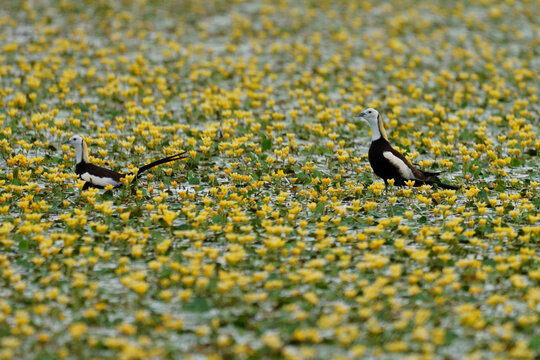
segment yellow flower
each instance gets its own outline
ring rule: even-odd
[[[279,334],[275,332],[265,332],[261,337],[261,342],[266,345],[275,350],[281,348],[282,344]]]
[[[393,342],[388,342],[385,346],[386,349],[390,352],[404,352],[408,350],[408,343],[404,341],[391,341]]]
[[[404,182],[406,183],[405,184],[410,188],[414,186],[415,182],[414,180],[408,180]]]
[[[77,339],[84,335],[87,331],[87,325],[84,323],[78,322],[76,322],[69,325],[68,330],[71,336],[75,339]]]
[[[142,256],[143,252],[143,248],[142,245],[136,245],[132,248],[131,252],[133,256],[138,257]]]
[[[128,221],[130,216],[130,212],[124,212],[120,214],[120,218],[124,221]]]
[[[315,293],[310,291],[311,292],[308,292],[303,295],[304,299],[313,305],[317,304],[319,302],[319,298],[318,297]]]
[[[141,295],[145,293],[148,289],[149,287],[148,283],[147,283],[143,281],[137,281],[133,283],[132,282],[131,289],[133,290],[137,293]]]
[[[277,249],[281,248],[285,245],[286,241],[285,240],[275,236],[271,236],[269,239],[265,240],[264,241],[265,246],[266,246],[271,249]]]

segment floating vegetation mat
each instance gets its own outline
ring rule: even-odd
[[[540,354],[540,188],[539,88],[540,50],[540,1],[314,1],[2,0],[0,20],[0,359],[421,359],[534,359]],[[443,171],[442,180],[460,187],[458,191],[424,187],[388,187],[372,173],[367,157],[371,130],[354,116],[369,106],[382,113],[391,143],[423,170]],[[86,137],[92,163],[128,173],[151,161],[185,150],[191,157],[150,170],[137,183],[112,190],[83,189],[75,173],[75,150],[61,143],[75,133]]]

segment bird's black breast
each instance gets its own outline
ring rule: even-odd
[[[83,161],[80,161],[82,162],[76,164],[75,173],[80,176],[82,174],[86,172],[88,172],[88,166],[89,164]]]
[[[404,185],[405,180],[399,173],[398,169],[390,163],[388,159],[383,155],[384,152],[389,151],[393,153],[391,145],[389,144],[387,140],[381,137],[381,138],[372,142],[369,149],[368,156],[370,164],[375,174],[383,179],[385,182],[389,179],[395,179],[395,186],[400,186]]]

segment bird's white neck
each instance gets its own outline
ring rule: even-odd
[[[375,141],[381,138],[381,132],[380,132],[378,124],[371,124],[372,137],[372,141]]]
[[[381,115],[379,113],[377,120],[375,121],[370,121],[370,123],[372,134],[372,141],[374,141],[378,140],[382,137],[388,140],[388,139],[384,126]]]

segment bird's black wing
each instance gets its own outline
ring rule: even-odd
[[[394,155],[404,162],[405,165],[410,169],[417,180],[425,180],[429,177],[425,175],[424,176],[424,172],[413,165],[412,165],[410,161],[406,159],[406,157],[398,151],[393,148],[388,144],[388,149],[384,151],[389,151]]]
[[[86,171],[84,172],[87,172],[94,176],[97,176],[101,178],[110,178],[116,181],[120,182],[121,180],[125,175],[106,168],[102,167],[92,164],[86,164]]]

